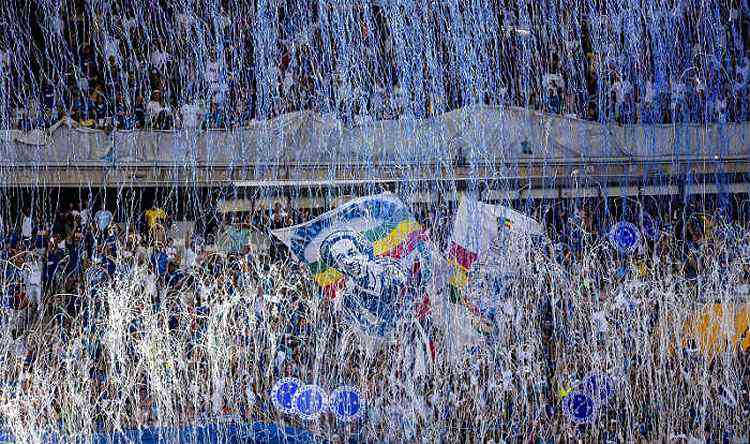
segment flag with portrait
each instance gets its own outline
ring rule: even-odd
[[[349,319],[370,335],[385,336],[392,332],[402,319],[412,315],[423,318],[429,310],[429,299],[427,295],[427,285],[431,277],[431,252],[428,242],[429,234],[399,198],[390,192],[355,199],[300,225],[271,231],[286,245],[297,260],[304,264],[327,298],[342,298],[341,303]]]

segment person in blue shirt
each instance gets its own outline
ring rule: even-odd
[[[55,94],[54,87],[51,83],[48,83],[43,86],[42,91],[42,105],[44,109],[49,110],[54,110],[57,105],[55,98]]]
[[[21,267],[23,263],[22,255],[16,255],[13,261],[5,264],[3,272],[5,285],[3,286],[2,301],[2,306],[6,308],[15,309],[21,309],[27,304],[24,292],[24,278]]]
[[[168,255],[163,251],[157,243],[155,250],[152,254],[151,259],[151,263],[155,270],[158,276],[162,276],[166,275],[168,271],[168,267],[170,263]]]
[[[107,123],[110,116],[110,112],[109,107],[103,95],[99,94],[94,96],[93,104],[94,112],[96,123],[96,127],[100,128],[104,127]]]
[[[79,231],[69,237],[66,242],[67,254],[70,258],[66,270],[66,275],[78,274],[82,268],[82,259],[84,255],[82,236]]]
[[[702,220],[695,219],[688,222],[687,233],[687,238],[685,244],[685,255],[684,259],[685,267],[685,277],[689,279],[695,279],[698,275],[702,265],[701,262],[701,252],[704,241],[704,225]]]
[[[215,101],[212,101],[209,111],[206,115],[206,117],[204,121],[207,128],[212,129],[223,129],[227,127],[226,115],[223,109],[220,109],[218,105]]]
[[[128,122],[134,124],[134,119],[128,119],[129,114],[122,94],[118,93],[115,98],[114,108],[114,112],[112,118],[112,127],[115,129],[126,129],[124,130],[132,129],[132,125],[129,129],[128,126]]]
[[[31,244],[33,249],[40,250],[44,250],[47,248],[49,241],[49,234],[46,230],[38,229],[33,233]]]
[[[105,254],[102,257],[102,264],[103,268],[107,271],[107,276],[110,277],[116,272],[116,266],[115,259],[109,247],[105,246],[104,249]]]
[[[90,97],[86,94],[82,94],[74,103],[73,107],[73,111],[76,117],[76,120],[80,123],[88,121],[94,119],[95,115],[95,109],[94,104]]]
[[[58,270],[60,264],[64,256],[65,252],[59,248],[58,244],[53,237],[49,243],[46,252],[46,260],[44,261],[43,272],[43,291],[47,292],[54,283],[56,276],[62,270]]]
[[[136,97],[134,106],[133,111],[133,115],[135,124],[134,127],[140,129],[145,128],[146,116],[146,111],[144,99],[142,95]]]
[[[170,290],[174,290],[179,289],[183,281],[184,275],[177,266],[177,264],[173,261],[169,261],[165,280],[166,285]]]

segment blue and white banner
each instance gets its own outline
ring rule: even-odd
[[[369,335],[382,337],[390,335],[403,320],[424,315],[422,307],[427,297],[427,286],[431,277],[431,250],[427,242],[427,234],[401,200],[390,192],[353,200],[308,222],[287,228],[272,231],[273,235],[280,239],[300,262],[306,266],[327,297],[339,300],[347,322]]]

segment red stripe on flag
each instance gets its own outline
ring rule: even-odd
[[[415,260],[412,266],[409,282],[413,286],[418,288],[421,284],[421,260]]]
[[[431,304],[430,300],[429,295],[425,295],[422,300],[415,308],[415,315],[418,320],[422,320],[428,316],[431,312]]]
[[[458,244],[452,240],[448,255],[449,258],[455,259],[457,263],[467,270],[470,269],[471,265],[477,260],[477,254],[466,249],[462,246]]]
[[[409,234],[408,238],[403,241],[397,246],[391,250],[383,254],[382,257],[387,257],[395,259],[400,259],[406,256],[410,253],[421,243],[429,240],[429,233],[425,230],[418,230]]]
[[[338,281],[323,288],[324,302],[335,298],[337,293],[339,289],[343,288],[346,280],[342,277]]]

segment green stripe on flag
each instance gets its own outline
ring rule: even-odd
[[[393,231],[398,225],[406,220],[414,219],[408,211],[402,211],[397,214],[405,216],[404,218],[399,220],[386,222],[379,226],[365,231],[361,233],[368,241],[373,242],[385,237]],[[315,275],[326,270],[328,266],[321,258],[320,260],[308,264],[308,268],[312,275]]]
[[[459,303],[463,300],[462,290],[452,285],[448,287],[450,287],[449,294],[449,298],[451,303]]]

